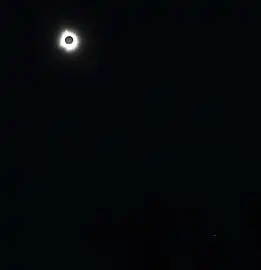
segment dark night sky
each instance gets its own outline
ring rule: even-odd
[[[116,1],[105,3],[94,1],[62,3],[62,2],[10,5],[4,6],[2,20],[3,36],[9,43],[3,44],[2,62],[5,67],[1,90],[1,151],[5,156],[2,170],[1,197],[6,208],[1,233],[7,254],[6,260],[7,269],[60,267],[68,266],[79,269],[126,268],[155,269],[196,268],[207,269],[229,269],[243,265],[255,264],[259,255],[260,200],[258,184],[254,181],[259,178],[254,169],[259,160],[258,68],[259,64],[258,15],[257,8],[241,4],[229,5],[223,1],[195,5],[176,2],[173,6],[163,3]],[[64,56],[54,45],[54,39],[63,25],[69,25],[79,30],[86,42],[77,56]]]

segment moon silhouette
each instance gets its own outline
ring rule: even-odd
[[[65,39],[65,42],[68,44],[72,44],[73,42],[73,38],[71,36],[67,36]]]

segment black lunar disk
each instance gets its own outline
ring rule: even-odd
[[[68,44],[72,44],[73,42],[73,38],[71,36],[67,36],[65,39],[65,42]]]

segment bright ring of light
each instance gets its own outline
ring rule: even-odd
[[[76,50],[78,48],[79,44],[79,37],[73,32],[68,30],[64,30],[66,31],[63,31],[59,39],[59,44],[60,48],[64,49],[67,52],[72,52]],[[67,44],[65,40],[67,36],[71,36],[73,38],[73,42],[71,44]]]

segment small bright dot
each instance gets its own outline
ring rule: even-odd
[[[73,31],[68,30],[64,30],[61,34],[58,41],[59,45],[60,48],[67,52],[73,52],[78,49],[80,41],[78,35]]]

